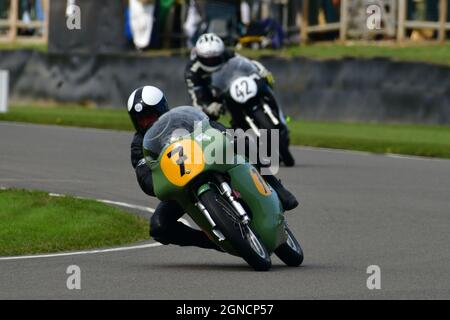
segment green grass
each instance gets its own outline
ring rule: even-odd
[[[439,64],[450,65],[450,43],[440,44],[410,44],[403,46],[399,45],[373,44],[346,44],[324,43],[305,46],[298,46],[286,48],[278,51],[270,50],[253,51],[251,50],[243,50],[241,54],[255,58],[259,58],[263,56],[271,56],[276,55],[287,58],[298,57],[302,57],[316,59],[339,59],[347,57],[360,58],[371,58],[382,57],[400,61],[425,62]]]
[[[356,123],[326,122],[299,120],[293,120],[289,125],[291,132],[292,144],[307,146],[345,149],[383,153],[393,153],[422,156],[450,158],[450,126],[407,125]],[[48,107],[44,108],[34,107],[13,107],[8,114],[0,114],[0,120],[84,127],[132,131],[132,126],[125,109],[94,109],[72,106],[74,107]],[[227,125],[227,117],[222,121]]]
[[[263,56],[271,56],[276,55],[288,58],[297,57],[303,57],[317,59],[340,59],[345,57],[364,58],[369,58],[382,57],[389,58],[400,61],[407,61],[426,62],[438,64],[450,65],[450,43],[440,44],[433,43],[419,44],[408,44],[403,46],[396,44],[360,44],[362,43],[348,44],[324,43],[305,46],[298,46],[286,48],[278,51],[270,50],[262,50],[258,51],[248,50],[243,50],[241,54],[254,58],[259,58]]]
[[[377,153],[391,153],[433,157],[450,158],[450,127],[440,126],[411,125],[375,124],[361,123],[341,123],[306,121],[294,121],[290,126],[292,143],[295,144],[316,147],[321,147],[365,151]]]
[[[14,42],[12,43],[0,43],[0,50],[34,50],[42,52],[47,52],[49,47],[45,44],[33,43],[26,43]]]
[[[145,220],[117,209],[95,201],[75,199],[71,197],[56,198],[42,192],[17,190],[0,190],[0,256],[5,256],[66,251],[121,245],[134,242],[148,238],[148,225]]]
[[[38,107],[20,106],[12,107],[8,113],[4,114],[0,114],[0,121],[13,121],[29,123],[82,127],[121,130],[132,130],[132,125],[129,119],[126,108],[122,109],[104,109],[90,108],[71,105],[67,105],[62,107]]]
[[[401,61],[413,61],[426,62],[438,64],[450,65],[450,41],[443,44],[435,42],[408,42],[404,44],[400,44],[393,42],[348,42],[345,44],[335,42],[313,43],[315,44],[288,47],[281,50],[256,50],[246,49],[239,51],[244,55],[257,59],[263,56],[279,56],[288,58],[297,57],[303,57],[315,59],[338,59],[346,57],[366,58],[383,57]],[[10,50],[27,49],[36,50],[42,52],[47,52],[47,46],[39,44],[30,44],[12,43],[10,44],[0,44],[0,50]],[[151,50],[147,51],[142,55],[151,57],[158,56],[166,56],[174,54],[180,54],[188,56],[190,50],[184,49],[165,49],[161,50]],[[130,52],[130,54],[136,54],[136,52]]]

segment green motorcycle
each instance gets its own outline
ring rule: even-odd
[[[265,181],[256,169],[241,156],[228,151],[234,150],[232,141],[221,132],[211,127],[207,115],[191,107],[178,107],[163,115],[147,132],[144,139],[144,153],[147,164],[151,168],[155,193],[159,200],[176,200],[193,220],[217,245],[230,254],[241,257],[257,271],[268,271],[271,267],[271,254],[275,253],[287,266],[299,266],[303,260],[303,253],[300,245],[290,230],[286,222],[283,209],[277,195]]]

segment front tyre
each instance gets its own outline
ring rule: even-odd
[[[229,202],[225,199],[214,189],[210,189],[200,196],[200,201],[206,208],[218,228],[233,247],[245,261],[257,271],[267,271],[271,269],[271,261],[270,256],[261,240],[249,225],[242,224],[236,212]]]
[[[273,130],[277,129],[280,130],[279,152],[279,156],[280,160],[284,163],[286,167],[291,167],[295,166],[295,159],[289,149],[289,136],[288,129],[285,124],[280,123],[277,127],[264,112],[261,108],[260,110],[255,111],[253,115],[258,126],[258,127],[262,129]],[[272,146],[271,145],[270,140],[268,140],[268,147]],[[270,153],[273,151],[269,149]]]
[[[304,257],[302,249],[299,243],[286,224],[285,228],[288,238],[286,242],[278,247],[275,251],[275,254],[288,266],[293,267],[297,267],[301,265],[303,261]]]

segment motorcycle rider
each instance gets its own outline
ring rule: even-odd
[[[160,116],[169,111],[167,100],[161,90],[152,86],[146,86],[137,89],[131,94],[128,100],[128,113],[136,131],[133,138],[131,146],[131,161],[140,187],[149,196],[155,197],[151,170],[146,163],[143,152],[143,142],[145,134],[150,127],[157,121]],[[193,229],[186,225],[178,221],[185,213],[176,201],[162,201],[157,207],[150,221],[150,235],[157,241],[163,244],[173,244],[181,246],[196,246],[201,248],[222,250],[201,231]],[[298,206],[296,198],[287,190],[283,186],[279,180],[273,176],[265,176],[266,180],[272,187],[276,191],[285,210],[291,210]],[[209,121],[212,127],[223,132],[225,131],[225,127],[214,121]]]
[[[226,62],[236,56],[235,52],[229,49],[226,49],[224,43],[220,37],[213,33],[208,33],[200,36],[195,47],[191,53],[191,58],[186,68],[185,75],[186,84],[194,107],[199,107],[213,120],[217,120],[222,112],[223,107],[220,102],[215,100],[213,94],[210,89],[211,75],[221,67]],[[274,83],[273,75],[259,62],[253,60],[254,65],[256,66],[261,77],[266,79],[271,87]]]

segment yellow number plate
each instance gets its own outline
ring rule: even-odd
[[[250,169],[250,173],[257,189],[263,196],[268,196],[272,193],[270,188],[266,182],[254,167]]]
[[[180,187],[185,186],[190,181],[204,170],[205,162],[203,152],[199,145],[194,140],[186,139],[172,144],[166,149],[160,163],[162,171],[166,178],[173,184]]]

